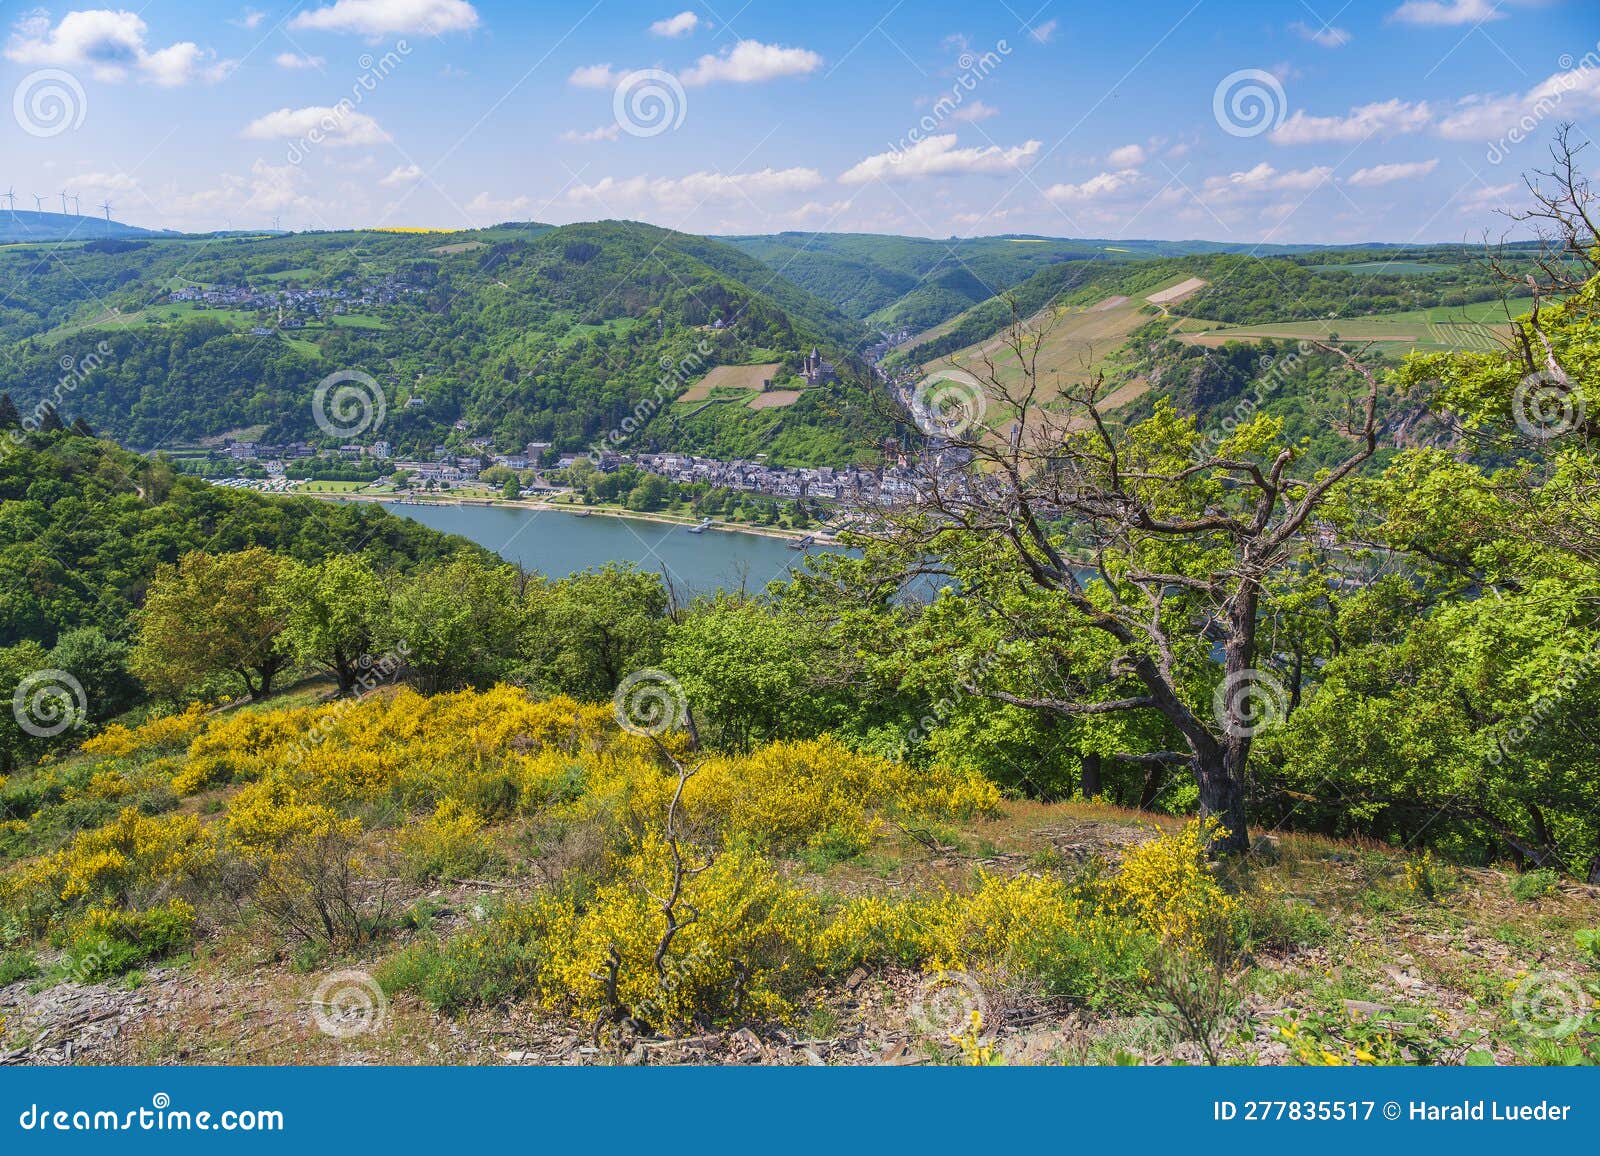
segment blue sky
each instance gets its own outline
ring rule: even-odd
[[[84,213],[110,198],[116,218],[152,227],[477,226],[515,218],[557,222],[624,216],[697,232],[868,231],[938,236],[1023,232],[1062,236],[1193,238],[1242,242],[1460,241],[1509,228],[1494,210],[1523,203],[1521,173],[1544,162],[1555,126],[1573,120],[1584,135],[1600,105],[1600,6],[1589,0],[1314,0],[1147,0],[1141,4],[822,0],[807,4],[612,0],[536,5],[487,0],[318,0],[292,5],[152,1],[136,8],[6,5],[0,72],[12,115],[0,118],[0,189],[15,187],[18,208],[34,208],[33,194],[77,193]]]

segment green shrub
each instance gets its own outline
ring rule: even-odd
[[[124,973],[141,963],[168,955],[188,946],[192,939],[195,922],[195,910],[183,900],[173,899],[163,906],[141,911],[124,911],[101,908],[90,909],[71,931],[66,951],[65,970],[70,977],[81,983],[98,982]]]
[[[36,977],[40,973],[40,969],[32,952],[17,950],[0,953],[0,987],[4,987],[16,982]]]
[[[1519,901],[1528,902],[1534,901],[1552,892],[1557,884],[1559,876],[1555,870],[1548,868],[1541,868],[1512,877],[1510,888],[1512,896]]]

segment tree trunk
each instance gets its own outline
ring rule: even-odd
[[[1098,753],[1083,755],[1081,760],[1080,791],[1086,801],[1102,794],[1102,758]]]
[[[1140,811],[1149,810],[1160,793],[1167,779],[1168,765],[1157,761],[1147,765],[1144,774],[1138,806]]]
[[[1253,735],[1266,716],[1242,717],[1241,709],[1250,699],[1244,692],[1253,682],[1261,693],[1270,698],[1272,690],[1270,681],[1263,687],[1261,673],[1255,670],[1257,617],[1259,594],[1253,583],[1245,581],[1227,606],[1228,631],[1224,647],[1225,685],[1230,691],[1220,723],[1224,732],[1221,742],[1203,744],[1208,749],[1196,751],[1196,771],[1202,817],[1215,817],[1223,830],[1208,841],[1208,850],[1214,855],[1249,851],[1250,842],[1247,821],[1247,763]],[[1253,708],[1258,712],[1273,709],[1262,701]],[[1287,704],[1278,704],[1276,710],[1283,711]]]
[[[1199,792],[1200,812],[1203,818],[1215,818],[1223,829],[1207,841],[1208,851],[1214,855],[1246,852],[1250,845],[1247,822],[1245,781],[1244,772],[1249,743],[1247,739],[1233,739],[1213,751],[1198,756],[1195,763]]]

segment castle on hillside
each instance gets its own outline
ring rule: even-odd
[[[833,363],[823,360],[820,356],[819,350],[815,347],[804,359],[801,375],[808,385],[817,385],[837,380]]]

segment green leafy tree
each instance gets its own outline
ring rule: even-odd
[[[396,588],[383,640],[385,648],[406,654],[408,664],[428,691],[440,691],[465,686],[488,686],[503,678],[516,664],[524,612],[519,593],[519,578],[514,568],[485,561],[476,555],[462,555],[445,565],[419,573]]]
[[[287,563],[271,591],[276,612],[283,623],[282,645],[297,661],[318,665],[335,676],[341,694],[350,694],[375,649],[389,609],[389,596],[383,581],[360,555],[339,555],[314,564]]]
[[[792,615],[777,613],[761,602],[724,595],[698,606],[670,629],[663,650],[663,666],[679,680],[705,737],[732,749],[746,750],[761,742],[818,733],[825,728],[827,696],[819,693],[820,655],[826,646],[817,625]]]
[[[660,577],[627,564],[614,564],[574,574],[553,583],[529,585],[526,597],[528,610],[524,647],[531,678],[545,688],[588,699],[607,699],[626,675],[659,662],[661,642],[666,629],[667,593]]]
[[[173,695],[215,673],[236,674],[249,698],[262,698],[270,694],[273,678],[289,660],[280,638],[284,624],[271,592],[284,567],[284,559],[258,546],[231,553],[215,555],[197,551],[184,555],[176,566],[162,566],[157,572],[139,616],[139,636],[131,656],[130,667],[147,687]]]
[[[1278,696],[1261,630],[1279,592],[1328,581],[1307,556],[1328,498],[1376,452],[1380,385],[1375,372],[1352,356],[1345,363],[1365,383],[1346,425],[1352,441],[1336,465],[1306,477],[1295,469],[1300,449],[1281,440],[1281,422],[1263,416],[1242,423],[1212,451],[1196,424],[1159,401],[1152,417],[1125,430],[1113,425],[1104,408],[1104,379],[1066,388],[1047,405],[1037,366],[1049,326],[1030,326],[1018,318],[994,349],[963,368],[991,408],[1015,416],[1005,436],[971,420],[956,421],[946,441],[972,463],[963,476],[926,485],[921,504],[888,512],[888,540],[908,568],[930,558],[955,560],[965,594],[998,617],[1020,582],[1053,618],[1055,634],[1092,637],[1109,648],[1109,661],[1096,669],[1065,668],[1055,684],[1025,691],[977,687],[1002,702],[1072,718],[1142,711],[1158,716],[1182,742],[1178,749],[1137,753],[1190,768],[1201,812],[1220,820],[1212,851],[1247,850],[1249,758],[1262,707]]]

